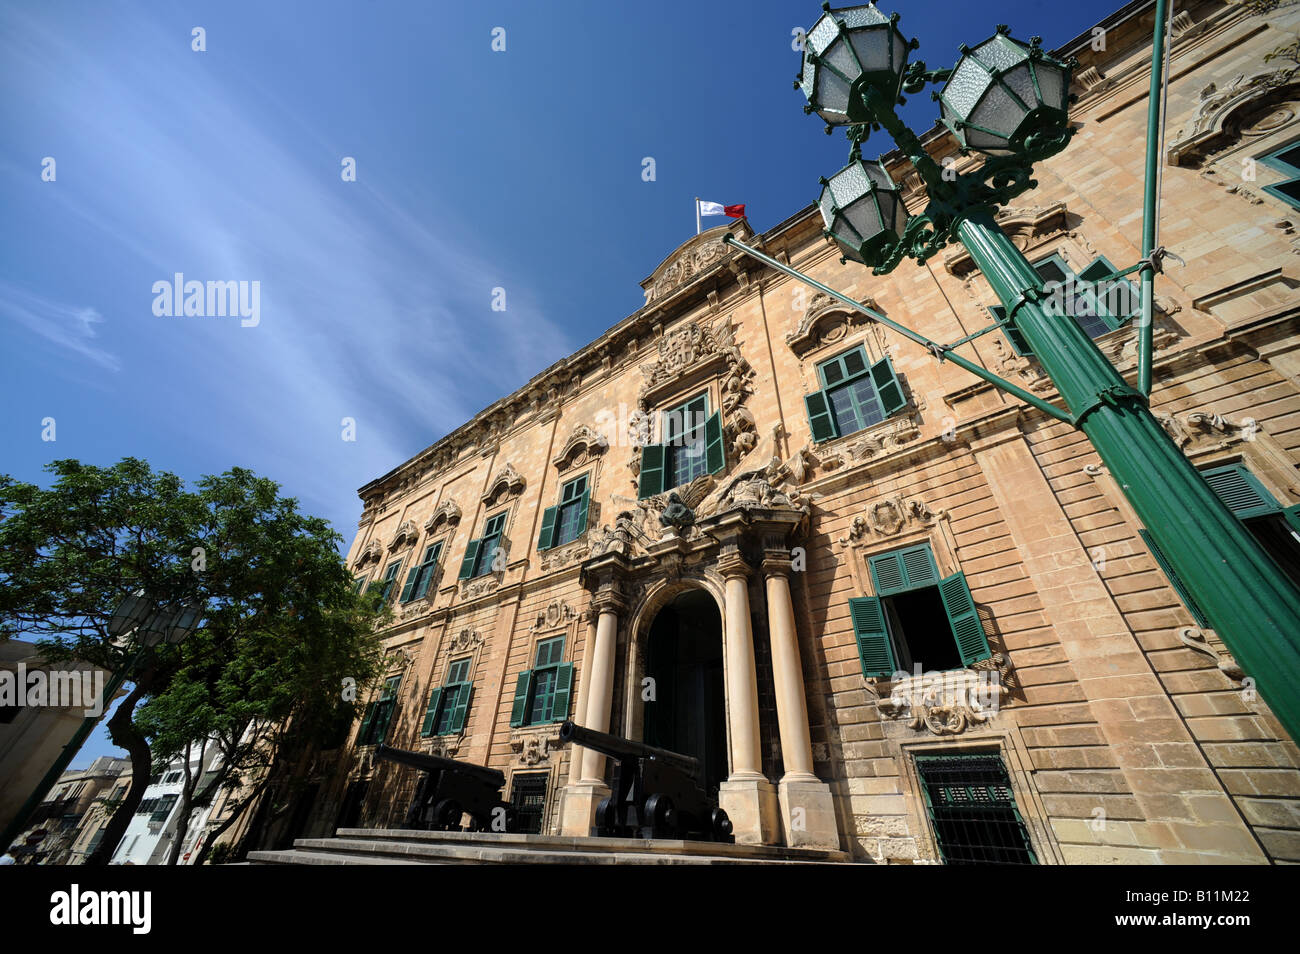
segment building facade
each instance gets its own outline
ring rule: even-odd
[[[718,228],[684,242],[644,280],[645,306],[360,492],[364,508],[348,560],[360,586],[381,588],[396,614],[384,637],[389,668],[344,748],[319,760],[294,823],[302,832],[400,824],[415,785],[414,772],[374,758],[376,742],[498,767],[528,830],[585,836],[609,782],[606,758],[558,743],[562,719],[694,755],[742,842],[840,847],[860,858],[891,862],[1262,863],[1300,860],[1300,753],[1175,578],[1084,436],[726,245]],[[1157,276],[1153,408],[1183,451],[1300,586],[1300,121],[1296,62],[1269,54],[1293,41],[1300,12],[1202,0],[1179,6],[1173,30],[1160,242],[1187,262]],[[1153,3],[1133,2],[1057,53],[1077,56],[1072,146],[1034,169],[1038,185],[997,218],[1043,277],[1064,287],[1068,312],[1130,379],[1136,372],[1135,302],[1125,282],[1091,283],[1138,260]],[[936,341],[962,343],[957,350],[1050,401],[1055,393],[963,248],[880,277],[838,258],[812,205],[760,236],[738,221],[735,235]],[[912,211],[925,206],[920,180],[896,158],[888,161]],[[974,164],[937,128],[923,138],[935,159]]]
[[[101,755],[83,769],[66,770],[32,814],[25,830],[14,839],[13,852],[29,864],[81,864],[96,847],[114,809],[124,796],[130,782],[130,760]]]
[[[174,759],[152,776],[139,804],[111,859],[110,864],[165,864],[178,833],[182,813],[180,803],[184,788],[186,771],[184,755]],[[185,836],[187,843],[178,857],[178,864],[196,864],[198,859],[193,855],[204,833],[211,810],[210,804],[192,808]],[[202,792],[207,788],[209,774],[219,768],[219,753],[215,745],[204,747],[194,746],[199,753],[189,759],[189,776],[196,780],[194,792]]]

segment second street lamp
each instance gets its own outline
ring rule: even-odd
[[[1163,555],[1293,738],[1300,735],[1300,592],[1201,476],[1152,414],[1146,391],[1150,359],[1149,311],[1144,310],[1139,349],[1139,390],[1129,385],[1074,318],[1051,306],[1039,274],[995,222],[997,207],[1034,186],[1031,164],[1063,151],[1072,136],[1067,110],[1071,64],[1010,38],[1005,27],[976,48],[964,48],[954,70],[927,71],[924,64],[893,56],[886,67],[853,71],[838,46],[858,30],[897,31],[897,15],[886,17],[870,6],[832,10],[825,4],[825,13],[809,33],[797,87],[810,99],[807,108],[833,125],[849,125],[850,164],[826,181],[819,204],[828,230],[847,258],[870,266],[877,275],[890,272],[907,256],[923,263],[951,240],[963,244],[1065,403],[1065,410],[1050,405],[956,354],[958,344],[939,345],[729,236],[723,241],[833,296],[928,348],[939,360],[950,360],[1084,432]],[[957,175],[945,173],[895,112],[903,93],[918,93],[929,83],[945,83],[939,99],[944,121],[964,150],[975,149],[989,156],[979,167]],[[885,166],[862,161],[861,144],[880,127],[886,130],[923,179],[929,203],[922,213],[908,217]],[[1163,49],[1165,0],[1157,0],[1155,51]],[[1160,97],[1153,55],[1152,99]],[[900,86],[894,87],[892,69],[905,67]],[[1155,214],[1149,183],[1146,216]],[[1148,158],[1154,148],[1154,127],[1148,134]]]

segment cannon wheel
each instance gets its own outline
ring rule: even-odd
[[[434,811],[434,827],[441,830],[455,830],[460,828],[460,822],[463,811],[459,803],[453,799],[443,799],[436,804]]]
[[[616,813],[614,801],[611,797],[606,797],[598,804],[595,817],[595,825],[598,835],[604,837],[611,837],[616,836],[620,833],[616,830]]]
[[[645,803],[644,815],[646,826],[652,830],[654,837],[665,837],[677,834],[678,821],[676,809],[670,797],[657,793],[650,796]]]
[[[714,838],[718,840],[725,840],[733,833],[733,826],[726,812],[720,808],[713,808],[710,813],[711,831]]]

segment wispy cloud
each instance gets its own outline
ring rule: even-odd
[[[105,322],[103,316],[92,307],[63,303],[37,295],[4,281],[0,281],[0,315],[64,349],[75,353],[112,372],[120,371],[121,363],[117,356],[93,343],[97,337],[95,325]]]
[[[135,258],[148,279],[100,305],[115,317],[114,337],[130,369],[150,364],[157,389],[185,396],[167,411],[212,442],[226,439],[225,458],[274,473],[294,493],[329,513],[346,534],[356,511],[355,486],[387,471],[574,348],[574,341],[537,306],[537,293],[461,242],[473,225],[444,214],[434,194],[415,209],[406,183],[369,181],[363,152],[359,183],[341,181],[339,158],[361,148],[331,145],[337,131],[319,130],[266,95],[256,79],[216,69],[142,11],[120,27],[126,35],[98,44],[93,57],[68,23],[55,28],[29,12],[11,7],[0,13],[0,52],[34,109],[96,149],[82,158],[78,176],[61,159],[58,183],[41,183],[61,217]],[[151,282],[170,279],[175,271],[198,281],[260,281],[261,323],[246,330],[235,320],[153,316]],[[117,371],[119,360],[93,344],[98,313],[47,302],[38,308],[7,292],[16,321]],[[5,172],[30,165],[30,158],[0,147]],[[346,446],[339,437],[344,416],[356,418],[358,442]],[[509,311],[491,311],[491,289],[507,285]]]

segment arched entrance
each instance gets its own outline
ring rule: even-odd
[[[693,589],[683,592],[658,611],[649,629],[645,650],[646,676],[653,679],[654,697],[644,701],[644,741],[648,744],[695,757],[702,766],[701,782],[710,795],[716,796],[720,784],[726,779],[728,768],[721,615],[714,599],[705,590]]]

